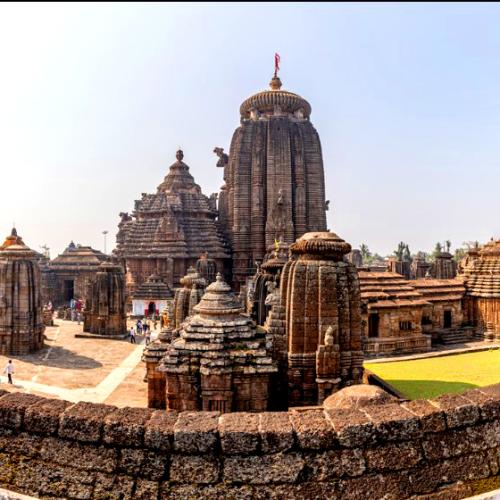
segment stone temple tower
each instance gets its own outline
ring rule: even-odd
[[[213,150],[220,158],[216,166],[224,168],[224,183],[219,196],[219,220],[231,243],[233,251],[233,280],[236,287],[243,285],[245,278],[255,272],[256,263],[262,262],[267,247],[278,240],[289,245],[306,232],[326,230],[326,211],[329,203],[325,199],[324,171],[321,146],[318,133],[310,121],[311,105],[299,95],[282,89],[282,83],[276,73],[270,83],[270,89],[258,93],[245,100],[240,106],[241,124],[233,134],[229,156],[220,147]]]
[[[45,329],[42,317],[41,288],[41,276],[35,252],[28,248],[17,234],[16,229],[12,229],[11,235],[7,237],[0,249],[0,355],[22,355],[37,351],[43,347],[43,333]]]

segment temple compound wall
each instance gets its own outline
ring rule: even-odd
[[[115,498],[130,499],[241,498],[334,498],[348,499],[464,498],[473,494],[498,488],[500,449],[500,388],[498,384],[455,395],[445,395],[432,400],[418,400],[400,404],[392,402],[360,408],[326,410],[322,408],[265,413],[171,412],[138,408],[124,408],[81,402],[76,404],[19,393],[0,394],[0,486],[44,498],[92,499]]]

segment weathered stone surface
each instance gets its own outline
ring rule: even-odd
[[[377,499],[397,500],[408,497],[408,476],[404,473],[395,473],[367,475],[357,478],[347,479],[340,481],[339,488],[340,498],[343,500],[355,500],[372,498]]]
[[[137,476],[144,477],[153,480],[160,480],[165,476],[167,460],[167,456],[151,451],[146,450],[125,448],[120,450],[120,456],[118,466],[119,470],[132,477]]]
[[[361,408],[367,406],[384,404],[397,402],[397,398],[391,395],[382,389],[376,386],[365,384],[358,384],[344,388],[325,399],[323,406],[326,410],[337,409],[348,409]]]
[[[479,411],[477,406],[458,394],[445,394],[434,399],[432,402],[445,411],[445,416],[447,424],[449,428],[464,426],[474,423],[479,417]]]
[[[397,404],[388,404],[386,405],[365,407],[364,410],[368,415],[375,425],[377,431],[380,439],[391,441],[396,440],[409,440],[419,436],[421,433],[420,423],[418,418],[407,410]]]
[[[366,452],[366,457],[368,470],[373,471],[385,471],[407,469],[416,466],[422,459],[422,455],[419,443],[413,442],[405,442],[403,443],[392,443],[387,445],[369,449]]]
[[[294,444],[293,428],[289,416],[289,412],[271,412],[259,414],[260,420],[259,429],[261,440],[261,450],[265,453],[272,453],[289,450]]]
[[[24,427],[27,431],[32,432],[50,435],[56,434],[58,430],[59,426],[60,417],[64,411],[72,405],[70,402],[62,400],[50,400],[43,400],[27,408],[24,417]]]
[[[178,412],[168,412],[161,410],[157,410],[152,413],[151,417],[145,425],[144,440],[145,446],[154,449],[165,451],[173,449],[174,427],[178,417]]]
[[[7,394],[0,398],[0,426],[13,429],[20,429],[22,425],[23,420],[26,409],[38,402],[39,402],[43,399],[35,395],[15,392]]]
[[[204,484],[215,483],[219,481],[220,471],[220,465],[218,460],[215,456],[209,455],[191,456],[173,455],[171,460],[169,481],[181,483],[197,483]]]
[[[500,384],[490,386],[481,388],[480,391],[486,395],[487,397],[491,399],[481,405],[480,409],[480,413],[482,418],[488,420],[494,420],[500,418]]]
[[[174,426],[174,450],[185,453],[205,453],[214,450],[218,439],[218,424],[219,412],[181,412]]]
[[[335,445],[336,439],[335,431],[332,426],[327,420],[323,410],[311,410],[307,411],[290,411],[290,419],[294,429],[299,445],[302,449],[330,449]]]
[[[353,410],[337,409],[335,410],[325,410],[325,414],[327,418],[332,424],[336,432],[336,436],[340,444],[347,447],[357,447],[371,444],[375,442],[376,436],[376,432],[375,427],[369,417],[363,412],[359,410]]]
[[[402,406],[419,417],[420,422],[423,432],[441,432],[446,428],[446,424],[444,416],[444,411],[441,410],[436,406],[426,400],[414,400],[402,404]]]
[[[111,444],[118,444],[122,446],[142,446],[145,426],[152,414],[152,410],[144,408],[136,408],[126,407],[120,408],[105,416],[104,421],[104,442]]]
[[[38,436],[23,432],[16,435],[16,434],[3,433],[0,437],[0,449],[15,456],[20,455],[27,457],[35,457],[38,455],[42,441]]]
[[[100,441],[104,424],[105,417],[116,409],[116,407],[107,405],[83,402],[79,402],[65,410],[60,419],[59,436],[85,442],[96,442]]]
[[[292,453],[282,453],[270,455],[243,457],[227,457],[224,459],[223,472],[223,480],[227,482],[236,483],[261,484],[280,483],[292,483],[296,482],[305,464],[304,460],[300,454],[291,452]]]
[[[251,454],[257,450],[259,443],[259,415],[247,413],[240,413],[236,412],[223,415],[220,417],[218,426],[222,449],[223,452],[228,455],[236,455]]]
[[[134,500],[146,500],[157,499],[159,492],[159,483],[155,481],[151,481],[143,479],[138,479],[136,483],[134,494]]]
[[[124,475],[119,475],[113,476],[102,473],[96,473],[95,484],[93,497],[96,499],[123,500],[127,500],[135,498],[133,494],[134,483],[133,479]]]
[[[304,457],[308,468],[310,472],[308,476],[308,480],[313,481],[332,481],[341,477],[348,476],[361,476],[366,470],[364,455],[362,449],[349,449],[347,450],[335,450],[314,454],[306,454]]]
[[[95,446],[76,443],[69,441],[65,441],[55,438],[49,437],[41,440],[40,457],[48,463],[54,463],[65,466],[70,465],[82,470],[105,472],[112,473],[116,468],[118,455],[116,450],[100,446]]]

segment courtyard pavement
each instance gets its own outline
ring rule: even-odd
[[[71,402],[84,401],[113,404],[117,406],[147,406],[147,385],[144,381],[145,365],[140,360],[144,346],[142,336],[137,337],[137,345],[131,344],[129,340],[118,340],[75,338],[75,333],[82,331],[83,325],[68,321],[56,320],[56,326],[47,328],[45,334],[47,338],[43,351],[26,356],[0,356],[0,388],[19,391],[64,399]],[[7,384],[7,378],[3,371],[8,359],[12,359],[15,369],[13,385]]]

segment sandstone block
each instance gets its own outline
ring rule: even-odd
[[[379,446],[367,450],[366,453],[367,466],[370,471],[384,471],[405,469],[410,468],[418,464],[422,459],[422,455],[419,444],[415,442],[405,442],[401,443],[393,443],[383,446]]]
[[[28,431],[43,434],[52,435],[56,434],[58,430],[60,417],[64,411],[72,405],[70,402],[62,400],[48,399],[44,399],[26,409],[24,419],[24,428]]]
[[[0,426],[13,429],[20,429],[22,425],[25,412],[28,407],[44,399],[40,397],[30,394],[21,393],[17,392],[13,392],[5,395],[0,398]]]
[[[408,497],[408,478],[406,473],[396,473],[365,475],[358,478],[347,479],[340,481],[339,488],[340,498],[343,500],[378,499],[391,499],[396,500]]]
[[[359,447],[368,444],[374,443],[376,438],[376,432],[373,423],[365,413],[359,410],[334,409],[336,410],[326,410],[325,414],[327,418],[333,426],[336,432],[336,437],[341,445],[347,447]]]
[[[168,412],[164,410],[155,410],[150,419],[145,425],[144,440],[145,446],[154,449],[165,451],[173,449],[174,426],[178,416],[177,412]]]
[[[421,432],[420,424],[418,418],[407,410],[398,404],[389,404],[385,405],[365,407],[364,410],[373,422],[377,431],[379,438],[383,441],[410,440],[420,436]]]
[[[292,483],[296,482],[305,464],[303,457],[298,453],[291,452],[260,456],[240,457],[228,457],[224,459],[223,470],[223,480],[232,483],[263,484],[280,483]]]
[[[341,477],[348,476],[360,476],[366,469],[365,460],[361,449],[349,449],[345,450],[333,450],[315,454],[308,454],[305,458],[308,469],[312,469],[308,480],[322,482],[335,480]]]
[[[257,414],[235,412],[222,415],[219,419],[219,423],[218,427],[221,441],[222,451],[227,455],[249,454],[257,450],[259,443],[259,415]]]
[[[59,431],[59,436],[75,440],[86,442],[100,442],[105,417],[110,413],[116,409],[116,407],[100,404],[84,402],[80,402],[65,410],[60,418]]]
[[[304,411],[290,411],[290,419],[298,441],[299,445],[302,449],[329,449],[335,446],[336,440],[335,432],[331,424],[326,418],[323,410],[308,410]]]
[[[143,440],[145,425],[152,413],[152,410],[145,408],[134,408],[127,407],[117,409],[105,417],[104,422],[104,442],[111,444],[116,444],[122,446],[135,446],[139,447],[143,444]]]
[[[440,409],[426,400],[413,400],[402,404],[402,406],[420,418],[420,422],[423,432],[441,432],[446,428],[446,424],[444,415],[444,411]]]
[[[206,453],[214,450],[218,439],[218,422],[219,412],[181,412],[174,426],[174,446],[175,450],[185,453]]]
[[[445,411],[445,416],[448,427],[451,428],[469,425],[475,422],[479,419],[479,411],[478,406],[472,403],[460,395],[456,394],[445,394],[434,399],[432,403],[436,404]]]
[[[211,455],[189,456],[177,455],[173,455],[170,466],[170,481],[181,483],[191,483],[206,484],[215,483],[219,480],[220,470],[220,465],[217,458]]]
[[[259,414],[260,419],[259,428],[261,443],[261,450],[265,453],[272,453],[289,450],[294,444],[293,428],[289,416],[288,412],[270,412]]]

